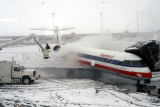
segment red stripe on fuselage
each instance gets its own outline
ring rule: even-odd
[[[96,67],[107,70],[119,73],[130,76],[136,77],[139,78],[137,77],[143,78],[141,77],[146,78],[150,78],[148,79],[152,78],[152,76],[151,72],[149,73],[135,72],[127,71],[114,68],[113,68],[106,66],[98,64],[95,64],[94,67]],[[91,63],[87,61],[79,60],[80,63],[88,65],[91,65]],[[137,76],[140,75],[142,76]]]

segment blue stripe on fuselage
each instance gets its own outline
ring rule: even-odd
[[[78,56],[81,57],[89,59],[98,61],[112,64],[121,66],[130,67],[148,67],[145,65],[142,66],[142,65],[137,66],[139,65],[123,65],[123,61],[116,60],[112,59],[105,58],[97,56],[85,54],[79,53]]]

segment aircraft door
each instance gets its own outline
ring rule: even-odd
[[[118,69],[118,61],[117,60],[113,60],[112,63],[114,68],[117,69]]]
[[[118,61],[117,60],[113,60],[112,62],[113,66],[114,69],[119,69],[118,65]],[[119,76],[119,72],[115,72],[117,76],[118,74]],[[116,71],[117,71],[118,70],[116,70]]]

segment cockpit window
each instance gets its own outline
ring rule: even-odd
[[[131,65],[131,61],[129,60],[124,60],[123,66],[124,65]]]
[[[145,66],[146,64],[141,60],[124,60],[124,61],[123,65],[136,66]]]
[[[132,65],[135,66],[141,66],[143,64],[139,61],[132,61]]]

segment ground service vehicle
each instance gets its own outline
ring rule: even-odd
[[[33,83],[38,76],[36,76],[36,71],[31,69],[25,69],[22,65],[21,67],[18,63],[17,65],[15,60],[14,62],[13,60],[9,62],[5,61],[0,62],[0,84],[9,83],[19,83],[28,84]]]
[[[158,96],[160,99],[160,85],[158,84],[154,85],[148,84],[140,84],[137,88],[138,93],[139,92],[143,92],[154,96]]]

